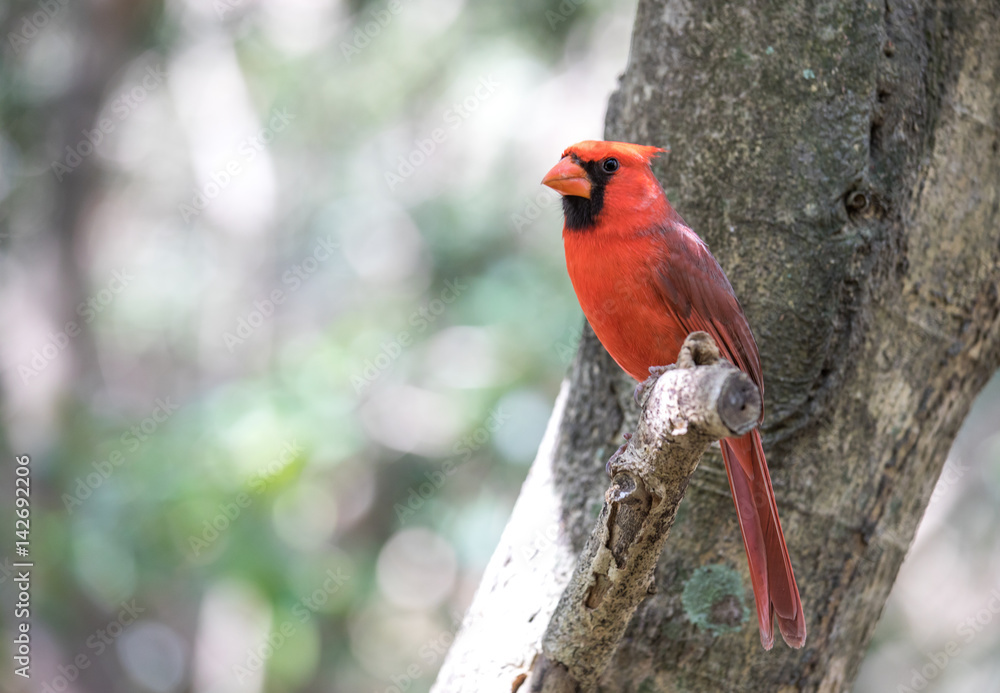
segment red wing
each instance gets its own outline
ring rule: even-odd
[[[664,256],[650,259],[655,263],[653,275],[659,280],[657,287],[667,309],[688,332],[702,330],[712,335],[725,357],[749,375],[763,394],[763,383],[758,350],[752,333],[741,306],[726,275],[703,241],[690,229],[680,224],[663,231],[665,244]]]
[[[703,241],[691,229],[679,224],[675,224],[664,230],[664,251],[662,257],[653,257],[653,276],[658,279],[657,288],[665,308],[687,333],[700,330],[709,333],[716,342],[723,356],[749,375],[763,395],[763,382],[757,346],[741,306],[726,275]],[[748,477],[752,480],[755,475],[751,458],[739,455],[740,465]]]

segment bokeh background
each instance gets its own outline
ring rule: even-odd
[[[40,0],[0,4],[0,405],[4,527],[13,527],[13,456],[30,454],[33,473],[33,679],[26,684],[11,671],[13,536],[0,540],[2,690],[105,692],[426,691],[431,683],[513,505],[580,334],[582,319],[563,267],[558,200],[537,182],[567,144],[601,136],[606,102],[626,61],[634,4],[604,0],[492,3],[481,0],[167,0]],[[880,624],[856,691],[894,691],[922,669],[932,691],[998,691],[1000,684],[1000,596],[1000,381],[993,379],[964,428]]]

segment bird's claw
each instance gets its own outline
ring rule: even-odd
[[[625,441],[609,459],[606,465],[606,472],[610,479],[614,477],[613,465],[624,452],[627,448],[632,435],[633,434],[628,432],[623,434]]]
[[[634,391],[633,396],[634,400],[637,405],[641,406],[643,398],[647,389],[653,386],[658,378],[666,372],[675,368],[674,364],[658,366],[649,366],[649,377],[644,381],[637,384]]]

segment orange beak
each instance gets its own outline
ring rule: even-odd
[[[576,196],[589,199],[591,195],[591,183],[585,170],[579,165],[573,162],[571,156],[564,156],[559,163],[550,170],[542,180],[542,184],[547,186],[566,196]]]

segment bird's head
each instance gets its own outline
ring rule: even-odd
[[[599,226],[626,230],[622,225],[646,224],[650,220],[668,214],[670,209],[660,185],[652,171],[651,164],[653,158],[666,150],[657,147],[618,142],[596,141],[583,141],[565,149],[560,162],[547,173],[542,183],[562,194],[566,231],[589,231]]]

